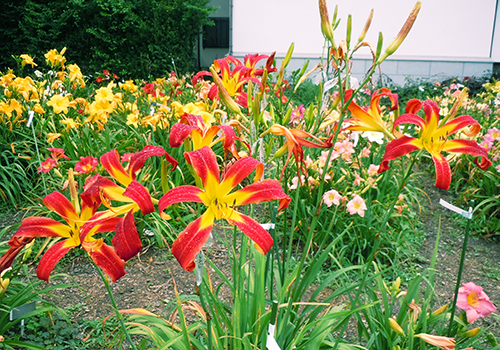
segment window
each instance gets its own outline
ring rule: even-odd
[[[229,17],[212,17],[210,18],[215,24],[212,26],[207,25],[203,27],[203,48],[229,48]]]

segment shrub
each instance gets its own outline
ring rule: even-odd
[[[88,75],[106,68],[123,78],[147,78],[153,76],[162,76],[176,68],[182,73],[193,70],[193,55],[202,26],[209,23],[208,16],[214,8],[208,6],[209,0],[141,0],[137,1],[125,0],[95,0],[85,1],[77,0],[63,1],[27,0],[21,2],[9,0],[5,5],[0,18],[0,32],[5,42],[3,53],[0,57],[0,71],[13,66],[14,62],[11,56],[29,53],[35,55],[41,62],[44,53],[53,48],[61,49],[66,46],[68,61],[78,61],[81,68]]]

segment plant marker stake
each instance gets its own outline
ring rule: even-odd
[[[456,306],[460,285],[466,253],[466,251],[470,229],[470,225],[472,218],[472,207],[469,207],[468,212],[461,209],[447,202],[440,198],[440,204],[446,208],[455,212],[464,217],[468,219],[464,238],[461,256],[455,289],[454,299],[452,305],[451,310],[450,321],[448,331],[448,336],[451,336],[454,317]],[[472,206],[474,201],[471,201]]]
[[[38,146],[34,124],[32,124],[35,112],[31,110],[28,111],[29,118],[27,123],[27,127],[31,126],[33,133],[34,141],[39,163],[40,165],[40,170],[42,167],[42,163]],[[41,174],[44,187],[45,196],[47,196],[47,188],[45,180],[43,171],[41,171]]]
[[[266,344],[266,348],[269,350],[281,350],[278,343],[277,342],[274,337],[275,329],[275,324],[278,305],[278,301],[274,300],[273,303],[271,315],[271,319],[269,324],[268,333]]]

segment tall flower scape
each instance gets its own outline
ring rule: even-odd
[[[373,17],[372,11],[356,43],[352,38],[351,17],[347,22],[347,37],[340,41],[334,34],[339,23],[337,7],[331,18],[325,0],[318,0],[327,56],[316,67],[287,74],[286,69],[293,54],[293,44],[281,62],[274,54],[249,54],[241,60],[230,55],[216,60],[209,70],[182,77],[173,72],[167,77],[149,81],[124,80],[106,70],[95,79],[85,78],[77,64],[66,64],[65,48],[46,53],[46,73],[37,59],[23,53],[19,58],[19,73],[10,70],[0,75],[0,126],[12,162],[24,166],[36,190],[22,189],[22,181],[0,187],[0,197],[15,204],[23,198],[35,203],[33,215],[24,219],[8,243],[10,248],[1,260],[2,288],[0,299],[11,293],[7,276],[14,276],[11,265],[21,267],[28,255],[19,253],[38,249],[37,278],[50,283],[61,262],[83,252],[104,279],[119,327],[107,341],[118,347],[126,340],[131,348],[192,349],[428,349],[462,349],[483,346],[489,329],[469,326],[497,311],[483,289],[471,282],[462,283],[456,305],[462,312],[454,321],[446,304],[435,307],[432,266],[428,278],[388,281],[399,269],[381,268],[402,260],[398,253],[417,201],[414,173],[433,170],[437,189],[446,190],[459,185],[464,168],[490,172],[492,144],[477,143],[483,127],[468,111],[468,92],[464,86],[444,104],[432,98],[402,102],[400,96],[372,78],[378,66],[398,49],[412,28],[422,5],[418,2],[390,45],[365,41]],[[117,285],[151,234],[158,244],[166,244],[183,270],[196,272],[196,295],[185,297],[177,293],[168,317],[145,310],[140,306],[119,310],[108,279]],[[360,49],[371,53],[374,63],[359,82],[351,76],[352,55]],[[212,240],[227,254],[227,266],[218,266],[209,259]],[[311,78],[323,79],[315,97],[307,102],[300,93],[312,85]],[[30,344],[6,336],[5,345]],[[227,300],[217,296],[225,291],[231,295]],[[358,331],[351,331],[354,318]]]

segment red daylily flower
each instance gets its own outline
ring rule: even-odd
[[[78,161],[75,165],[75,172],[78,174],[87,174],[94,170],[97,166],[98,162],[97,158],[96,158],[92,156],[89,156],[85,157],[80,157],[80,161]]]
[[[288,155],[280,176],[280,180],[282,179],[285,169],[293,153],[296,160],[298,175],[300,179],[300,170],[305,176],[307,172],[305,164],[304,153],[302,147],[325,148],[329,148],[333,146],[331,140],[333,136],[324,141],[300,129],[289,129],[278,124],[275,124],[262,134],[261,137],[268,133],[272,133],[279,136],[286,136],[286,142],[276,153],[275,157],[283,154],[288,148]],[[314,142],[304,139],[308,137],[314,140]]]
[[[475,158],[475,162],[483,171],[492,164],[488,157],[487,150],[479,145],[474,141],[460,139],[450,140],[447,138],[466,127],[470,126],[469,130],[463,132],[468,136],[473,136],[477,134],[481,127],[477,121],[470,116],[464,115],[452,118],[445,123],[439,122],[439,111],[440,109],[435,101],[427,100],[423,102],[415,99],[408,101],[406,109],[406,113],[398,117],[394,122],[393,131],[397,136],[401,135],[396,128],[402,124],[412,124],[416,125],[421,129],[419,138],[403,135],[399,138],[391,141],[387,144],[384,156],[378,171],[380,173],[389,169],[389,161],[410,153],[418,149],[426,149],[432,156],[436,171],[436,182],[435,186],[441,189],[448,190],[451,182],[451,172],[450,167],[446,159],[441,153],[446,152],[466,153],[478,157],[482,158],[480,164]],[[416,114],[423,106],[425,114],[425,119]]]
[[[135,212],[139,210],[145,215],[154,211],[154,205],[148,190],[140,183],[136,179],[137,173],[143,166],[146,160],[152,156],[165,156],[168,162],[173,165],[173,171],[178,163],[175,159],[170,156],[163,148],[151,145],[144,147],[142,151],[128,155],[130,160],[126,170],[120,162],[120,156],[116,150],[110,151],[101,156],[100,160],[102,165],[113,178],[126,187],[122,187],[110,180],[100,175],[96,175],[89,180],[85,187],[85,191],[81,194],[82,198],[89,205],[99,205],[102,203],[110,209],[102,215],[109,217],[122,215],[131,211]],[[119,207],[112,207],[110,200],[126,203],[128,203]]]
[[[370,105],[367,109],[362,108],[353,101],[349,104],[348,108],[351,113],[353,118],[344,121],[350,125],[345,129],[356,131],[368,131],[381,132],[393,140],[394,137],[387,129],[384,121],[381,116],[380,99],[383,97],[388,97],[391,101],[391,107],[389,110],[398,110],[398,95],[386,88],[382,88],[375,91],[372,95]],[[350,89],[345,92],[345,101],[347,101],[351,98],[353,91]]]
[[[213,65],[215,69],[220,76],[222,82],[230,97],[235,97],[237,103],[246,108],[248,103],[247,94],[242,91],[245,84],[251,81],[257,84],[262,88],[262,84],[256,77],[262,75],[265,70],[269,72],[276,71],[272,66],[274,59],[274,52],[271,56],[254,54],[255,55],[246,55],[244,64],[234,57],[229,55],[224,58],[216,60]],[[195,75],[192,79],[193,86],[195,86],[201,76],[213,76],[209,71],[201,71]],[[213,101],[218,95],[218,87],[213,84],[207,96]],[[260,69],[255,68],[257,61],[268,58],[265,69]],[[231,64],[235,67],[231,69]]]
[[[0,258],[0,274],[11,266],[14,260],[21,250],[35,238],[29,237],[12,237],[8,243],[10,247]],[[0,291],[1,293],[1,288]]]
[[[43,162],[42,162],[40,167],[38,167],[38,172],[42,172],[47,173],[53,168],[57,166],[57,161],[52,158],[48,158]]]
[[[61,158],[70,159],[65,153],[64,149],[60,148],[47,148],[47,150],[51,152],[51,157],[55,160],[57,160]]]
[[[201,149],[205,146],[211,147],[216,143],[223,140],[223,148],[230,151],[236,158],[239,158],[235,143],[235,138],[243,142],[240,138],[236,136],[234,129],[229,125],[218,125],[210,126],[210,124],[207,125],[201,116],[184,113],[180,119],[179,123],[173,125],[169,137],[169,142],[171,147],[179,147],[187,137],[191,136],[193,146],[193,150]],[[220,132],[221,130],[223,135],[214,141],[215,136]],[[250,149],[249,145],[246,146]]]
[[[25,219],[13,237],[60,237],[65,239],[56,243],[47,250],[40,261],[37,270],[38,279],[48,281],[51,272],[60,259],[73,248],[80,246],[84,249],[98,266],[115,282],[125,274],[124,266],[125,261],[121,259],[128,259],[137,253],[137,240],[140,240],[137,231],[126,225],[134,218],[130,212],[124,219],[116,218],[103,218],[101,213],[96,213],[97,206],[88,206],[83,200],[80,214],[67,198],[59,192],[53,192],[45,197],[43,201],[46,207],[60,215],[66,221],[66,225],[50,218],[40,217],[29,217]],[[96,233],[113,231],[116,229],[117,233],[112,241],[115,245],[116,249],[104,243],[102,238],[97,239],[93,237]],[[124,223],[120,223],[123,219]]]
[[[236,226],[255,242],[257,247],[265,254],[272,246],[273,240],[269,233],[251,218],[238,212],[233,208],[247,204],[259,203],[279,199],[279,209],[286,208],[290,202],[291,198],[285,194],[277,180],[268,179],[256,182],[232,193],[229,192],[256,169],[255,181],[260,179],[263,173],[263,164],[251,157],[240,158],[231,166],[226,169],[221,180],[219,176],[219,167],[214,153],[209,147],[204,147],[198,150],[185,153],[186,160],[193,166],[194,170],[201,179],[204,189],[188,185],[176,187],[167,192],[159,201],[159,211],[161,212],[171,204],[183,202],[196,202],[205,204],[207,209],[203,215],[188,225],[179,235],[172,246],[172,252],[185,270],[192,271],[195,266],[194,260],[209,237],[215,220],[224,219],[231,224]]]

